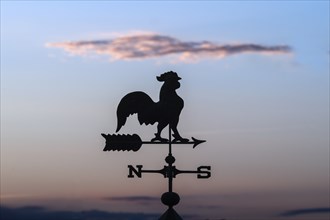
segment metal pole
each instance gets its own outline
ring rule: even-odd
[[[171,128],[169,124],[169,155],[172,155],[172,144],[171,141],[172,143],[171,134]]]
[[[173,169],[172,165],[173,161],[171,159],[169,162],[168,160],[169,168],[169,192],[172,192],[173,186]],[[170,158],[174,157],[172,155],[172,145],[171,141],[172,143],[171,136],[171,127],[169,124],[169,153],[168,157]]]

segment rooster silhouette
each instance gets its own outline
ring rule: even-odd
[[[138,91],[130,93],[123,97],[120,102],[117,109],[117,123],[118,121],[116,132],[118,132],[125,124],[128,117],[132,114],[137,113],[139,123],[142,125],[144,123],[147,125],[158,122],[157,129],[157,133],[155,133],[155,137],[151,141],[167,142],[169,140],[160,136],[162,131],[168,124],[173,132],[173,142],[188,142],[189,140],[181,137],[177,129],[180,114],[184,106],[184,100],[175,92],[180,86],[180,81],[181,79],[176,72],[170,71],[162,74],[156,77],[159,82],[164,82],[160,91],[159,102],[154,102],[145,92]]]

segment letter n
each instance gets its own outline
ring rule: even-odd
[[[128,178],[134,178],[134,174],[139,178],[143,177],[142,176],[142,169],[143,165],[136,165],[136,169],[137,168],[136,170],[132,165],[128,165],[129,173]]]

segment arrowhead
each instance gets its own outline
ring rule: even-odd
[[[206,140],[201,140],[195,139],[193,136],[192,139],[194,144],[193,147],[194,148],[198,145],[202,143],[206,142]]]

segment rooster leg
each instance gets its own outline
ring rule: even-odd
[[[177,142],[178,141],[183,142],[187,142],[190,140],[186,138],[182,138],[179,133],[177,129],[177,125],[178,121],[175,123],[171,124],[171,126],[173,133],[173,138],[174,136],[173,142]]]
[[[173,142],[179,142],[177,141],[183,142],[187,142],[190,140],[186,138],[182,138],[178,132],[176,128],[174,129],[172,129],[174,133],[173,136],[174,137]]]
[[[151,142],[157,141],[164,142],[168,142],[169,140],[165,138],[163,138],[160,136],[162,131],[167,125],[166,123],[160,123],[159,121],[157,128],[157,133],[155,133],[155,138],[151,139]]]

